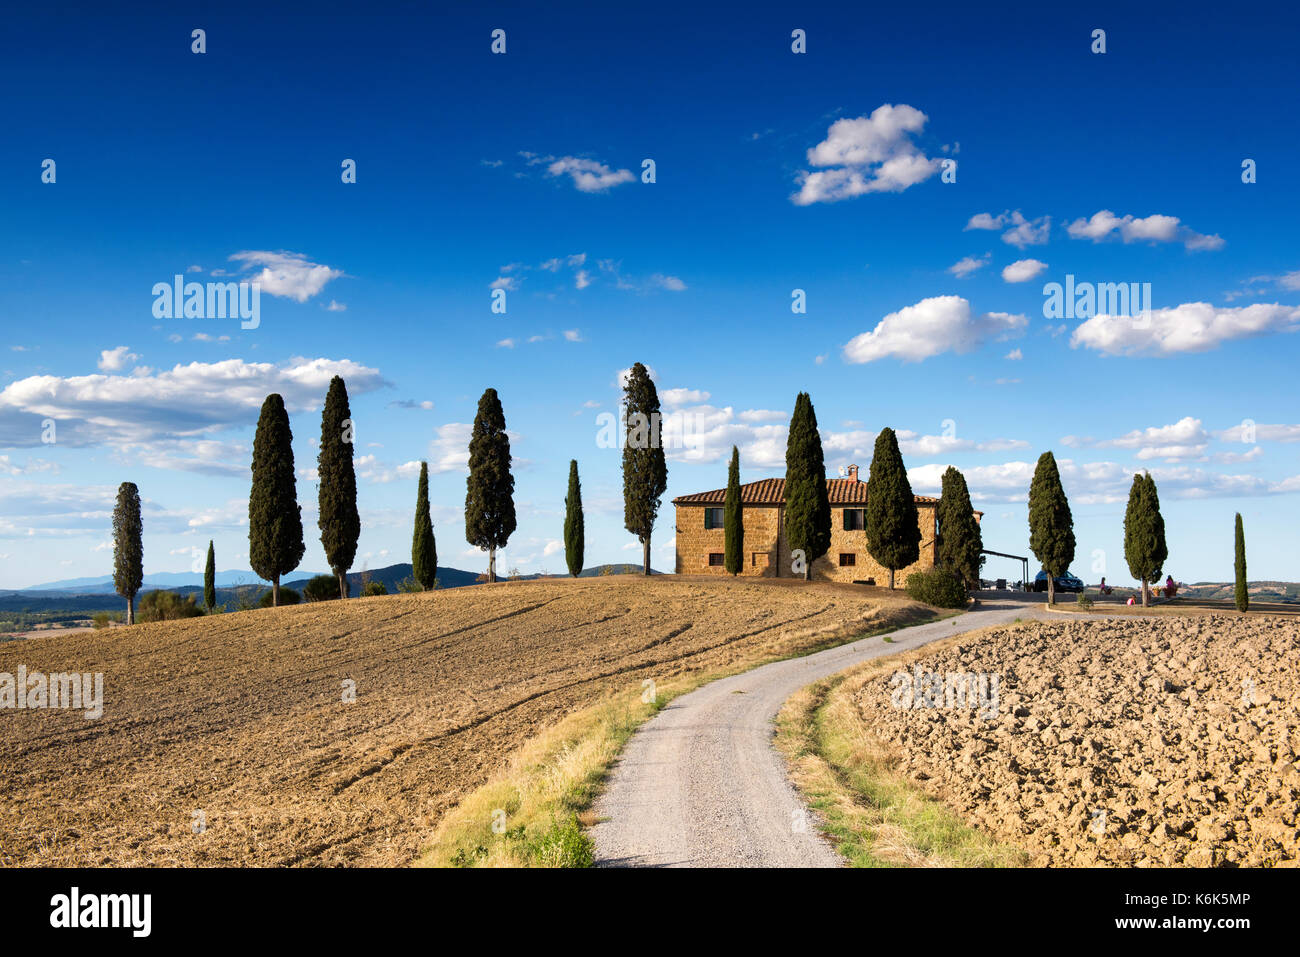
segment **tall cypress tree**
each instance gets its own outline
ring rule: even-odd
[[[1249,594],[1247,582],[1247,570],[1243,524],[1241,514],[1236,512],[1235,523],[1235,559],[1234,563],[1235,577],[1235,604],[1238,612],[1246,612],[1249,606]]]
[[[292,437],[289,420],[282,397],[272,393],[264,400],[254,441],[252,468],[252,485],[249,498],[249,557],[251,567],[262,579],[272,581],[272,606],[278,606],[280,578],[297,567],[305,551],[300,507],[297,502]]]
[[[469,471],[465,511],[466,539],[472,545],[489,551],[488,582],[496,582],[495,563],[496,550],[505,546],[516,527],[516,517],[513,499],[514,480],[510,470],[511,456],[503,410],[495,389],[487,388],[479,402],[469,446]]]
[[[564,538],[566,565],[572,577],[578,577],[583,569],[585,528],[577,460],[571,460],[565,505]]]
[[[428,463],[422,461],[417,490],[417,500],[412,549],[412,558],[413,576],[425,591],[434,589],[437,573],[436,543],[431,520],[431,513],[428,494]]]
[[[667,487],[667,469],[660,431],[660,404],[655,385],[644,365],[638,361],[631,368],[624,390],[625,440],[623,451],[623,475],[626,530],[636,535],[643,546],[643,573],[648,576],[651,570],[650,561],[651,537],[661,499]]]
[[[328,564],[337,577],[340,598],[348,598],[347,573],[355,557],[361,527],[357,504],[357,490],[353,459],[353,426],[345,383],[341,377],[335,375],[330,383],[323,411],[318,463],[319,490],[318,495],[321,541]]]
[[[966,482],[961,472],[950,465],[942,476],[940,502],[937,508],[938,536],[937,548],[939,564],[955,572],[969,590],[978,583],[982,545],[982,537],[979,523],[975,517]]]
[[[895,588],[895,572],[918,561],[921,536],[918,511],[894,431],[886,426],[877,436],[869,472],[865,513],[865,527],[868,552],[876,562],[889,570],[889,589]]]
[[[135,624],[134,599],[141,586],[143,577],[142,530],[142,520],[138,488],[134,483],[125,482],[120,485],[112,520],[114,540],[114,582],[116,593],[127,599],[126,625]]]
[[[814,560],[826,554],[831,543],[830,511],[823,453],[815,412],[809,394],[801,392],[797,397],[789,428],[786,457],[785,498],[785,521],[787,542],[791,551],[802,550],[804,554],[804,580],[811,580]]]
[[[207,611],[210,615],[214,611],[216,603],[215,576],[215,555],[213,542],[210,540],[207,556],[204,577],[204,600]]]
[[[1168,556],[1164,522],[1160,512],[1158,495],[1154,479],[1148,474],[1134,474],[1124,520],[1124,553],[1131,575],[1142,582],[1142,606],[1149,606],[1150,585],[1159,579]]]
[[[1043,452],[1038,461],[1030,488],[1028,504],[1031,549],[1047,573],[1048,603],[1054,603],[1055,578],[1066,573],[1074,557],[1076,544],[1070,508],[1062,486],[1058,468],[1052,452]]]
[[[743,516],[739,475],[739,463],[738,448],[734,445],[728,473],[728,481],[724,503],[724,566],[727,572],[734,576],[739,574],[743,566]]]

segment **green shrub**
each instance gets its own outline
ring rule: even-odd
[[[567,820],[553,822],[548,830],[529,842],[532,855],[537,864],[543,867],[562,868],[588,868],[594,866],[594,846],[592,840],[582,830],[575,815],[571,814]]]
[[[340,599],[338,579],[331,575],[318,575],[309,580],[302,590],[302,598],[308,602],[314,602]]]
[[[371,596],[384,595],[388,594],[386,586],[382,582],[376,581],[370,581],[364,585],[361,592],[362,596]]]
[[[299,604],[302,600],[301,596],[296,590],[282,586],[279,588],[279,606],[294,605]],[[258,607],[265,608],[271,607],[272,603],[273,593],[272,589],[267,589],[262,595],[258,603]]]
[[[412,576],[408,577],[395,583],[399,593],[411,593],[420,592],[424,590],[420,582]]]
[[[967,591],[960,578],[951,570],[944,568],[933,568],[910,575],[906,584],[906,593],[914,600],[938,607],[962,609],[967,606]]]
[[[92,621],[94,629],[102,629],[107,628],[110,622],[121,622],[123,618],[122,612],[114,612],[102,611],[95,613],[92,617]]]
[[[150,622],[185,619],[204,615],[203,609],[197,606],[194,595],[183,597],[176,592],[161,590],[147,592],[141,599],[137,614],[137,620],[141,622]]]
[[[1076,603],[1080,609],[1091,609],[1094,603],[1092,599],[1088,597],[1082,592],[1077,594]]]

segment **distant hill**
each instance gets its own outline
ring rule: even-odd
[[[54,592],[79,595],[102,594],[115,594],[112,576],[104,576],[96,578],[81,578],[51,582],[18,590],[25,593],[42,592]],[[188,586],[203,587],[204,574],[187,572],[169,573],[150,573],[143,578],[143,589],[165,588],[178,589]],[[215,572],[215,584],[219,589],[246,584],[257,584],[270,585],[250,570],[229,570]]]
[[[1275,581],[1248,581],[1247,586],[1250,597],[1254,600],[1272,602],[1300,602],[1300,583]],[[1224,583],[1198,582],[1180,587],[1180,594],[1201,599],[1233,601],[1235,597],[1235,583]]]

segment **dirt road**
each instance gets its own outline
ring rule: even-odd
[[[777,662],[707,685],[674,701],[632,737],[595,810],[602,820],[592,830],[600,866],[836,867],[843,861],[819,835],[815,821],[788,781],[783,761],[772,746],[773,719],[786,699],[800,687],[870,659],[907,650],[941,638],[1038,614],[1039,607],[1004,598],[957,617],[901,630],[885,637],[874,637],[804,657]]]

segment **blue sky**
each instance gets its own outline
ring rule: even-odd
[[[798,390],[812,393],[831,467],[868,463],[876,429],[895,427],[917,492],[933,492],[947,464],[965,471],[992,549],[1026,551],[1025,492],[1038,453],[1055,450],[1076,515],[1079,575],[1125,583],[1121,521],[1132,472],[1149,468],[1161,490],[1175,578],[1230,579],[1232,513],[1245,516],[1252,578],[1298,578],[1291,542],[1300,512],[1300,415],[1292,398],[1300,305],[1295,143],[1294,22],[1279,8],[1234,18],[1134,13],[1119,6],[1011,7],[993,19],[970,10],[654,5],[556,11],[523,4],[435,14],[417,4],[310,16],[171,5],[152,15],[72,16],[56,9],[12,15],[0,67],[8,98],[0,162],[0,316],[0,588],[109,572],[111,500],[119,481],[136,481],[145,500],[146,571],[185,571],[214,538],[220,568],[247,567],[246,501],[252,432],[263,396],[279,390],[290,406],[308,547],[302,570],[324,569],[315,526],[314,442],[329,376],[343,373],[353,398],[363,527],[358,566],[408,561],[417,462],[429,459],[440,564],[476,569],[486,558],[463,542],[464,442],[482,389],[498,389],[514,439],[519,524],[501,568],[563,570],[561,527],[568,459],[579,459],[587,508],[587,563],[638,560],[641,549],[622,527],[619,451],[600,447],[598,415],[617,411],[619,370],[644,361],[687,439],[669,451],[669,489],[653,541],[655,566],[672,570],[673,495],[722,486],[730,445],[740,445],[743,480],[783,474],[784,428]],[[261,281],[260,326],[246,330],[234,319],[155,318],[153,286],[180,273],[190,282]],[[1043,286],[1070,275],[1087,283],[1151,283],[1150,314],[1047,319]],[[506,54],[489,52],[494,28],[506,30]],[[793,29],[806,30],[807,53],[791,52]],[[206,30],[206,53],[191,53],[194,28]],[[506,314],[491,312],[493,288],[505,290]],[[343,160],[356,160],[356,183],[341,182]],[[1257,183],[1242,183],[1243,160],[1255,160]],[[1091,53],[1096,28],[1106,30],[1106,53]],[[791,312],[794,289],[806,292],[807,312]],[[644,159],[654,159],[656,182],[641,182]],[[42,182],[43,160],[55,160],[55,183]]]

